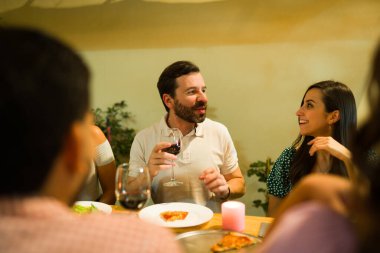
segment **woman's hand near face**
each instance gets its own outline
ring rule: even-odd
[[[327,152],[331,155],[344,162],[349,178],[354,179],[355,176],[356,178],[356,171],[352,163],[351,157],[352,157],[350,150],[349,150],[344,146],[331,137],[329,136],[327,137],[317,137],[312,140],[307,144],[312,146],[311,147],[309,151],[309,153],[312,157],[318,151],[322,151]]]
[[[307,144],[312,146],[311,147],[308,153],[312,156],[318,151],[323,151],[327,152],[331,155],[344,162],[351,161],[351,152],[344,146],[331,137],[329,136],[327,137],[317,137],[312,140]]]

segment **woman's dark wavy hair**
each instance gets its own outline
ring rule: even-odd
[[[337,110],[340,112],[340,119],[334,124],[332,137],[341,144],[347,147],[349,146],[349,140],[352,135],[351,135],[356,128],[357,121],[357,117],[355,99],[350,89],[345,85],[339,82],[329,80],[316,83],[312,85],[307,89],[301,102],[301,107],[307,92],[312,89],[319,89],[323,95],[323,101],[325,106],[326,112],[331,112]],[[316,162],[316,156],[310,156],[309,152],[310,147],[307,143],[313,139],[313,136],[303,136],[299,135],[292,146],[297,149],[291,166],[289,178],[292,185],[296,184],[300,179],[311,172]],[[333,157],[332,168],[330,173],[344,176],[348,176],[346,169],[343,162]]]
[[[365,240],[361,242],[361,248],[360,252],[372,253],[375,252],[380,252],[379,240],[380,226],[379,228],[380,220],[379,216],[380,210],[380,158],[378,155],[373,159],[368,159],[368,153],[379,147],[380,139],[380,45],[377,49],[373,62],[368,91],[368,95],[370,106],[370,116],[367,121],[363,124],[354,136],[352,143],[353,162],[357,165],[362,176],[366,179],[369,184],[369,193],[366,202],[365,207],[369,214],[369,219],[372,227],[368,229],[368,233],[362,236]]]

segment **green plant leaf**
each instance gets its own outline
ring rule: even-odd
[[[115,158],[117,164],[124,162],[129,160],[129,154],[132,143],[135,135],[135,130],[132,128],[128,128],[128,123],[132,120],[131,113],[127,111],[127,103],[123,100],[115,103],[110,107],[109,107],[104,110],[100,108],[96,108],[92,110],[95,117],[95,123],[103,132],[110,142]]]
[[[254,200],[253,203],[253,205],[257,208],[261,206],[262,202],[262,200]]]
[[[249,168],[247,171],[247,176],[250,177],[255,175],[256,176],[258,181],[264,183],[266,183],[268,178],[271,167],[274,163],[272,162],[270,158],[268,158],[265,162],[259,160],[250,164]],[[266,188],[258,187],[257,192],[264,195],[265,200],[257,199],[253,200],[253,206],[257,208],[262,208],[267,214],[268,206],[268,201],[267,188],[265,187]]]

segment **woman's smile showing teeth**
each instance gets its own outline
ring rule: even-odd
[[[308,121],[307,120],[299,119],[299,124],[306,124]]]

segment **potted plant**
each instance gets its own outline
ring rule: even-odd
[[[106,108],[106,110],[102,110],[101,108],[96,108],[92,110],[95,117],[95,123],[103,132],[107,138],[111,145],[115,157],[116,165],[129,160],[129,154],[133,140],[135,135],[135,131],[133,128],[129,128],[127,123],[131,120],[131,114],[127,110],[127,103],[123,100],[120,102],[116,102],[110,107]]]
[[[247,176],[250,177],[254,175],[257,176],[259,182],[265,183],[265,186],[263,187],[260,186],[257,191],[260,193],[264,194],[264,200],[260,199],[257,199],[253,200],[253,206],[257,208],[261,207],[265,212],[266,214],[268,210],[268,200],[266,183],[268,178],[269,173],[273,164],[271,160],[271,158],[267,158],[265,162],[259,160],[255,162],[250,164],[249,168],[247,171]]]

